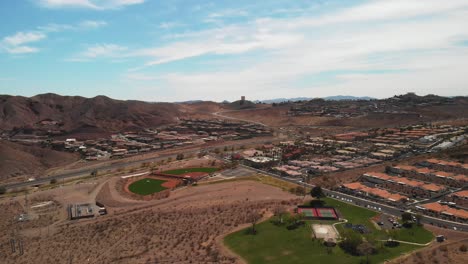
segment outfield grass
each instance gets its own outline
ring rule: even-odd
[[[245,229],[226,236],[224,241],[226,245],[250,263],[296,263],[300,264],[305,263],[325,263],[329,264],[338,263],[358,263],[366,257],[353,256],[346,253],[338,246],[333,249],[332,254],[328,254],[325,246],[323,246],[321,241],[312,238],[312,231],[310,227],[311,221],[307,221],[306,226],[302,226],[294,230],[288,230],[283,226],[277,227],[269,221],[257,225],[258,235],[252,235],[246,234]],[[413,245],[401,244],[397,247],[391,248],[383,246],[383,242],[375,241],[380,239],[385,240],[391,236],[395,239],[419,243],[425,243],[433,239],[433,234],[421,227],[414,227],[410,229],[405,228],[393,230],[390,233],[384,230],[379,230],[370,221],[377,213],[373,211],[362,208],[328,198],[324,198],[326,205],[335,207],[341,214],[345,218],[352,224],[362,224],[368,227],[373,233],[364,236],[367,240],[372,241],[379,251],[377,255],[368,256],[371,263],[380,263],[421,247]],[[331,224],[337,221],[323,221],[312,221],[326,224]],[[344,228],[340,224],[336,226],[339,231]]]
[[[210,173],[214,172],[218,170],[218,168],[205,167],[202,167],[198,168],[189,168],[179,169],[164,171],[161,173],[168,174],[177,175],[181,175],[186,173],[195,172],[203,172]]]
[[[139,180],[129,185],[129,190],[134,193],[141,195],[147,195],[162,191],[168,188],[162,186],[162,184],[166,182],[167,181],[157,179],[145,178],[140,180]]]

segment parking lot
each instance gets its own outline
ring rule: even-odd
[[[252,171],[242,167],[238,167],[234,169],[227,169],[218,174],[220,174],[225,177],[241,177],[250,176],[252,175]]]

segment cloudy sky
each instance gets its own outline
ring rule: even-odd
[[[0,2],[0,94],[9,94],[30,96],[41,93],[52,92],[64,95],[80,95],[90,97],[101,94],[116,98],[152,101],[215,100],[234,100],[245,94],[248,99],[267,99],[281,97],[348,95],[384,97],[411,92],[421,94],[468,95],[468,0],[375,0],[361,1],[339,0],[271,0],[267,1],[231,0],[17,0]]]

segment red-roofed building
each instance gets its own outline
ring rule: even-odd
[[[431,182],[436,184],[443,185],[456,188],[461,188],[468,182],[468,178],[466,181],[464,177],[457,176],[450,172],[442,171],[438,170],[434,170],[427,167],[419,168],[414,166],[400,165],[392,168],[392,172],[397,173],[405,177],[427,182]]]
[[[445,197],[444,201],[451,202],[455,203],[457,206],[462,207],[468,209],[468,190],[461,190],[463,191],[456,192],[451,194],[446,197]]]
[[[428,184],[426,182],[410,179],[404,177],[392,176],[385,173],[375,172],[369,172],[364,174],[363,173],[363,178],[367,181],[378,184],[387,189],[395,191],[400,193],[404,193],[412,197],[417,198],[429,198],[441,194],[448,189],[444,186],[432,183]]]
[[[433,169],[438,170],[455,173],[466,174],[468,174],[468,164],[461,163],[459,162],[451,161],[436,159],[429,159],[424,162],[422,162],[422,164],[428,167]]]
[[[454,221],[464,222],[468,222],[468,211],[467,211],[463,209],[458,209],[452,208],[448,206],[440,204],[436,202],[437,203],[432,203],[421,205],[425,209],[425,213],[433,216],[440,217]]]
[[[406,202],[408,199],[408,197],[399,194],[393,193],[391,193],[386,190],[378,188],[374,188],[366,186],[359,182],[355,182],[353,183],[343,184],[341,187],[349,191],[354,195],[360,195],[368,197],[373,197],[381,199],[391,203],[395,203]]]

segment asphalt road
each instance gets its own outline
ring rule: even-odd
[[[100,166],[95,166],[92,168],[84,168],[79,170],[75,170],[71,172],[63,173],[51,176],[40,177],[33,181],[29,181],[9,184],[3,185],[7,190],[32,186],[51,183],[49,182],[54,179],[58,182],[70,178],[76,178],[90,176],[93,171],[97,170],[98,172],[110,170],[115,170],[132,166],[139,166],[144,163],[152,162],[156,162],[167,159],[170,157],[175,160],[177,154],[164,154],[160,156],[144,159],[133,161],[122,161],[116,160],[115,164],[107,164]],[[218,148],[237,146],[252,144],[244,142],[235,143],[231,143],[227,144],[223,144],[206,147],[201,147],[197,149],[191,150],[180,150],[180,152],[187,156],[196,154],[202,151],[211,151]],[[254,144],[259,144],[272,141],[272,138],[266,139],[259,138]]]

